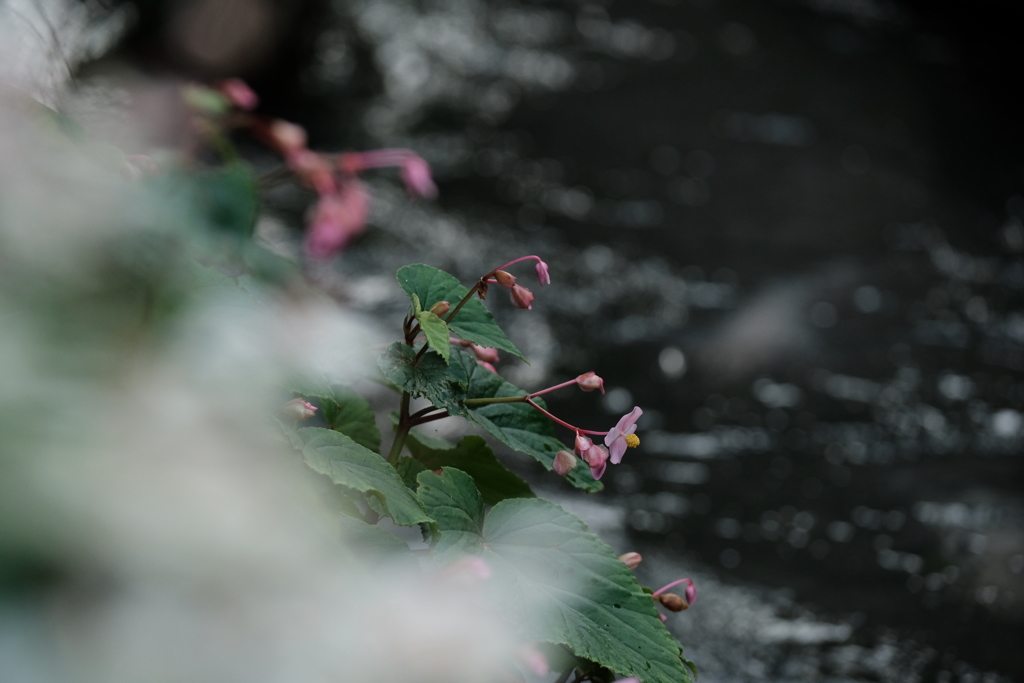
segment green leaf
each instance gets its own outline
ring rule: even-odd
[[[340,522],[343,534],[348,544],[358,551],[361,556],[367,556],[370,561],[381,559],[395,560],[403,557],[412,560],[408,545],[399,538],[377,526],[368,524],[364,520],[341,516]]]
[[[381,445],[381,435],[376,423],[374,414],[368,402],[350,389],[338,386],[332,389],[329,396],[320,398],[321,413],[331,429],[345,434],[358,444],[378,453]]]
[[[615,555],[611,548],[588,530],[585,524],[553,503],[538,499],[511,499],[497,504],[486,517],[482,533],[470,544],[467,525],[457,527],[462,547],[481,556],[495,571],[496,605],[532,639],[566,645],[576,656],[595,662],[623,676],[634,676],[647,683],[692,683],[693,677],[681,658],[681,648],[659,620],[652,598],[642,591],[632,572]],[[442,537],[450,531],[439,521]],[[468,507],[465,514],[472,519],[474,508]]]
[[[395,342],[388,347],[378,360],[378,364],[386,379],[392,382],[415,397],[426,396],[436,407],[447,409],[451,415],[466,415],[467,411],[462,402],[468,381],[464,365],[460,363],[449,364],[436,353],[426,353],[417,360],[417,350],[399,342]]]
[[[416,318],[420,325],[421,329],[425,335],[428,346],[436,351],[448,364],[451,350],[450,334],[448,326],[440,317],[429,311],[422,311],[416,314]]]
[[[417,477],[420,473],[428,470],[421,462],[414,458],[410,457],[401,457],[395,467],[395,468],[407,487],[415,492],[418,486]]]
[[[469,418],[478,424],[510,448],[530,455],[551,471],[556,453],[567,448],[554,434],[553,423],[546,416],[525,403],[498,403],[472,407],[468,411]],[[470,377],[467,398],[484,398],[521,396],[527,393],[477,364],[467,352],[459,351],[459,360]],[[592,477],[588,468],[581,460],[565,479],[578,488],[591,492],[603,490],[603,485]],[[542,400],[534,399],[540,406],[546,407]]]
[[[454,447],[433,448],[422,442],[422,435],[410,432],[406,445],[417,461],[430,470],[453,467],[464,472],[473,478],[485,504],[493,505],[507,498],[526,497],[535,497],[529,485],[517,475],[506,468],[495,456],[482,437],[476,436],[466,436]]]
[[[196,173],[191,180],[196,205],[212,229],[248,238],[253,234],[259,207],[258,183],[255,175],[245,163],[230,163],[225,166]]]
[[[313,470],[329,476],[335,483],[364,493],[368,502],[374,501],[373,509],[386,511],[396,524],[408,526],[433,521],[425,512],[417,499],[409,490],[393,467],[379,455],[360,445],[347,436],[335,431],[318,428],[303,428],[298,431],[304,445],[303,454],[307,463]]]
[[[438,269],[422,264],[413,264],[401,268],[397,273],[398,283],[410,298],[417,296],[424,309],[428,310],[438,301],[447,301],[454,309],[469,291],[453,276]],[[474,297],[468,301],[449,324],[450,330],[463,339],[487,347],[492,347],[511,353],[520,358],[524,357],[497,324],[492,315],[478,298]]]
[[[478,546],[483,532],[484,518],[484,504],[471,476],[457,469],[449,467],[442,469],[442,476],[427,470],[418,475],[419,488],[417,494],[422,505],[435,520],[441,536],[433,550],[443,560],[454,559],[459,555]]]

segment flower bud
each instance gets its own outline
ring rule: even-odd
[[[574,453],[577,455],[585,458],[585,453],[593,444],[592,440],[581,433],[577,431],[574,447]]]
[[[437,196],[438,190],[432,179],[429,164],[418,156],[412,154],[403,163],[401,169],[401,176],[407,190],[411,195],[423,198],[433,199]]]
[[[541,285],[549,285],[551,281],[548,270],[548,266],[544,261],[538,260],[535,266],[535,271]]]
[[[428,311],[440,317],[441,317],[448,313],[451,307],[450,303],[447,301],[439,301],[432,306]]]
[[[493,273],[499,285],[507,289],[512,289],[516,282],[516,277],[505,271],[501,270],[498,270]]]
[[[666,608],[673,612],[680,612],[688,609],[689,605],[682,597],[674,593],[663,593],[656,598]]]
[[[532,301],[535,299],[533,293],[525,287],[516,284],[511,287],[511,298],[515,307],[522,309],[532,309]]]
[[[478,360],[490,363],[497,363],[500,359],[497,349],[490,347],[484,347],[474,344],[470,344],[470,347]]]
[[[642,561],[642,556],[637,552],[628,552],[620,556],[617,558],[631,569],[635,569]]]
[[[282,415],[292,420],[303,421],[313,417],[318,409],[311,404],[299,398],[295,398],[282,406],[279,410]]]
[[[590,467],[592,476],[596,480],[600,479],[606,469],[609,456],[608,451],[602,446],[594,444],[584,453],[583,458]]]
[[[554,471],[561,476],[566,476],[571,470],[575,468],[577,461],[576,457],[571,453],[565,450],[561,450],[556,455],[553,465]]]
[[[488,362],[478,360],[477,363],[480,366],[486,369],[492,373],[497,375],[498,373],[494,365]]]
[[[603,379],[591,371],[581,375],[576,378],[576,381],[580,389],[586,392],[589,392],[597,389],[601,390],[602,394],[605,392]]]
[[[242,79],[230,78],[219,83],[219,90],[232,104],[241,109],[246,110],[253,110],[258,104],[259,100],[256,94]]]
[[[282,120],[276,120],[269,126],[269,131],[270,137],[274,145],[281,151],[286,154],[292,153],[305,148],[307,141],[307,135],[305,130],[301,126]]]

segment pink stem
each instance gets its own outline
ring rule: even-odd
[[[527,397],[525,402],[558,424],[577,432],[601,436],[607,435],[610,432],[603,432],[580,429],[558,418],[539,406],[528,397]]]
[[[531,398],[549,393],[558,389],[566,387],[577,383],[575,379],[563,383],[529,394],[529,398]]]
[[[403,149],[383,149],[363,152],[353,152],[345,153],[346,157],[354,161],[353,165],[358,166],[358,170],[373,168],[377,168],[399,166],[414,153],[409,150]]]
[[[539,262],[543,262],[539,256],[533,255],[529,255],[518,258],[490,271],[491,274],[498,270],[503,270],[512,265],[525,260],[531,259],[535,260]]]
[[[671,588],[681,584],[686,583],[692,584],[692,579],[685,578],[670,583],[653,593],[651,597],[656,597]]]

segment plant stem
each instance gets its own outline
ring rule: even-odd
[[[461,309],[474,295],[477,291],[480,282],[471,287],[467,293],[463,298],[449,314],[444,319],[446,323],[450,323]]]
[[[427,423],[433,421],[445,418],[450,417],[450,414],[446,411],[430,415],[420,418],[414,420],[411,424],[411,426],[416,426]]]
[[[528,404],[555,422],[565,427],[582,433],[601,436],[605,436],[609,433],[591,430],[580,429],[558,418],[535,403],[528,397],[523,397]]]
[[[571,667],[561,674],[555,683],[565,683],[575,668]]]
[[[400,456],[410,429],[409,410],[410,396],[408,392],[403,392],[401,400],[399,422],[395,438],[388,455],[387,460],[392,466],[396,465]]]
[[[467,406],[474,406],[504,403],[509,403],[528,402],[530,398],[529,394],[521,396],[504,397],[482,398],[474,398],[466,399],[462,402]]]

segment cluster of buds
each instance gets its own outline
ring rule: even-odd
[[[475,288],[481,299],[485,299],[490,285],[495,284],[509,291],[512,303],[517,308],[530,310],[535,297],[532,291],[526,287],[517,283],[517,277],[503,269],[524,260],[535,260],[535,272],[542,287],[551,283],[548,266],[543,260],[536,256],[531,255],[516,259],[490,272],[479,280]]]
[[[294,398],[282,406],[278,409],[282,416],[295,421],[304,421],[314,416],[318,408],[305,400],[298,398]]]
[[[653,592],[652,598],[671,612],[680,612],[689,608],[696,600],[696,589],[692,579],[684,578],[670,583],[656,591]],[[685,583],[686,587],[684,593],[685,597],[674,593],[667,592],[669,589]],[[659,616],[663,622],[668,618],[659,613]]]

